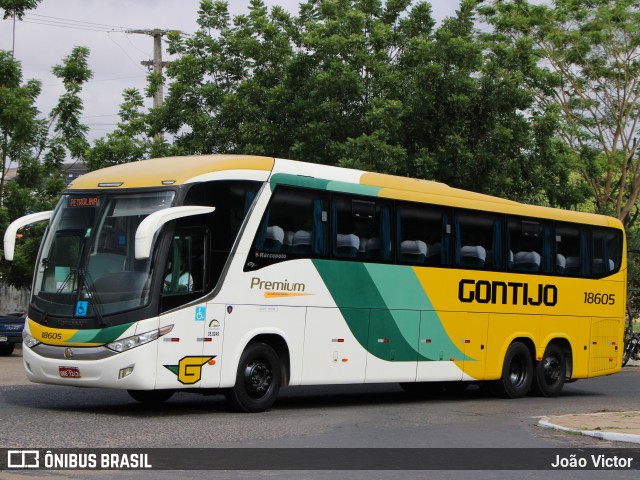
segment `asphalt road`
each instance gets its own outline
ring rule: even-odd
[[[230,414],[222,396],[206,396],[184,393],[175,394],[166,404],[156,407],[144,406],[133,401],[126,392],[29,384],[22,372],[21,351],[17,350],[12,357],[0,357],[0,446],[7,448],[98,448],[276,447],[319,448],[323,447],[410,448],[454,447],[459,448],[600,448],[613,446],[610,442],[543,429],[536,424],[540,416],[615,410],[640,410],[640,367],[626,367],[619,375],[580,381],[566,386],[562,396],[551,399],[531,397],[515,400],[493,398],[474,387],[454,397],[414,398],[395,385],[297,387],[284,389],[273,410],[260,414]],[[169,472],[43,472],[41,478],[160,478],[253,478],[260,477],[295,478],[460,478],[459,472],[350,472],[345,475],[338,472],[185,472],[179,475]],[[549,478],[637,478],[638,472],[530,472],[502,472],[474,471],[473,478],[537,478],[542,474]],[[41,473],[3,472],[7,479],[35,478]],[[638,447],[615,443],[615,447]]]

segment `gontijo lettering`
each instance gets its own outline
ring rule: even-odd
[[[524,282],[510,282],[463,279],[459,281],[459,288],[458,297],[461,302],[465,303],[498,304],[509,305],[556,306],[558,299],[558,291],[556,286],[551,284],[539,284],[535,285]]]

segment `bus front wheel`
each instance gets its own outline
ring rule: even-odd
[[[530,351],[522,342],[513,342],[506,351],[501,377],[495,384],[495,389],[497,394],[505,398],[519,398],[525,396],[529,391],[531,387],[533,376],[533,363]]]
[[[535,394],[545,397],[554,397],[560,394],[565,382],[566,370],[566,364],[564,352],[558,345],[550,344],[545,350],[542,360],[536,363],[535,374],[533,381],[532,389]]]
[[[129,395],[135,400],[144,404],[151,405],[164,403],[166,401],[172,396],[174,392],[170,390],[128,390]]]
[[[241,357],[237,372],[235,386],[225,391],[225,397],[234,410],[249,413],[261,412],[270,408],[274,403],[278,395],[281,383],[281,368],[279,358],[275,351],[268,345],[264,343],[253,343],[246,348]]]

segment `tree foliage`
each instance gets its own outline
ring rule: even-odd
[[[29,10],[35,9],[42,0],[0,0],[0,9],[4,10],[3,19],[15,16],[17,18],[21,20],[28,9]]]
[[[172,138],[171,148],[160,149],[168,154],[239,153],[261,154],[445,181],[451,185],[517,199],[570,206],[584,193],[566,188],[566,172],[560,163],[568,154],[561,143],[554,142],[556,115],[532,110],[534,96],[521,88],[520,79],[507,64],[483,53],[488,49],[474,27],[475,0],[463,0],[457,14],[437,27],[429,3],[404,0],[309,0],[301,5],[296,16],[277,6],[269,10],[261,0],[251,0],[247,14],[231,17],[226,1],[202,0],[198,14],[199,29],[192,37],[169,32],[169,52],[178,58],[167,66],[168,93],[163,106],[135,119],[122,121],[117,132],[100,141],[89,155],[91,169],[150,154],[152,139],[162,132]]]
[[[576,168],[590,186],[597,211],[616,216],[628,225],[638,216],[637,201],[640,194],[640,158],[638,154],[638,118],[640,111],[640,0],[592,0],[588,2],[573,0],[554,0],[548,5],[537,5],[524,0],[500,1],[480,8],[483,16],[494,28],[497,34],[493,39],[497,48],[509,48],[520,62],[519,69],[523,75],[523,84],[536,96],[536,107],[545,112],[554,111],[562,121],[560,133],[568,146],[578,154]]]
[[[86,166],[91,170],[139,160],[145,158],[152,158],[166,156],[173,154],[178,155],[180,151],[166,142],[159,136],[148,135],[149,129],[149,116],[143,109],[145,100],[137,89],[126,89],[123,93],[123,101],[119,110],[120,121],[116,129],[104,138],[97,139],[92,147],[85,150],[84,155]]]
[[[42,118],[35,104],[40,91],[40,82],[33,80],[23,83],[20,63],[7,52],[0,51],[0,133],[3,139],[2,146],[3,159],[8,158],[19,166],[15,180],[6,184],[1,192],[0,225],[0,239],[10,221],[28,213],[52,209],[66,185],[62,163],[68,158],[80,160],[89,146],[85,137],[88,127],[79,121],[84,108],[80,97],[81,87],[93,75],[88,67],[89,49],[77,46],[60,64],[53,67],[53,74],[63,82],[65,90],[47,118]],[[15,261],[10,265],[2,265],[0,272],[3,281],[20,288],[30,286],[33,273],[33,266],[42,233],[41,226],[24,231],[23,239],[16,248]]]

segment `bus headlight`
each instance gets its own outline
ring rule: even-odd
[[[115,341],[106,345],[106,347],[119,353],[126,351],[153,341],[171,331],[174,325],[171,326],[136,335]]]
[[[41,343],[27,332],[23,330],[22,334],[23,340],[23,345],[27,346],[27,347],[31,348]]]

